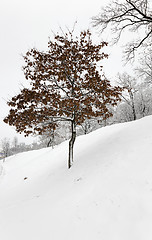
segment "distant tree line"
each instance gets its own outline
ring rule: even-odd
[[[10,138],[5,138],[1,139],[0,144],[0,159],[4,160],[5,162],[5,158],[18,153],[32,150],[41,148],[41,143],[34,142],[30,144],[26,144],[23,142],[19,142],[17,137],[14,137],[13,140],[8,139]]]

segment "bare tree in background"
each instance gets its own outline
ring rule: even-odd
[[[1,145],[4,156],[3,162],[4,161],[6,160],[4,159],[10,155],[10,140],[6,138],[5,138],[1,140]]]
[[[126,73],[124,73],[121,75],[119,73],[117,84],[118,82],[119,86],[121,86],[124,90],[123,94],[121,95],[122,97],[123,102],[124,102],[128,105],[131,110],[132,114],[132,120],[136,120],[137,118],[135,104],[135,96],[138,91],[138,87],[136,79],[132,77]]]
[[[139,118],[147,116],[152,114],[152,96],[151,91],[152,93],[152,88],[151,86],[147,86],[144,84],[140,84],[138,87],[138,93],[135,100],[136,110],[137,113]]]
[[[53,148],[54,146],[59,144],[64,141],[69,140],[70,136],[70,126],[69,122],[60,122],[59,121],[58,126],[54,132],[54,130],[50,131],[46,131],[46,132],[39,136],[39,140],[41,147],[51,147]]]
[[[151,45],[152,39],[152,4],[151,0],[117,0],[119,1],[113,0],[115,1],[110,2],[110,4],[105,7],[101,9],[101,11],[97,16],[93,17],[93,20],[94,26],[99,27],[100,31],[102,32],[106,29],[110,29],[114,35],[113,36],[114,43],[118,42],[121,36],[126,30],[129,31],[138,33],[138,38],[137,36],[134,40],[134,34],[131,40],[130,38],[126,47],[125,52],[126,61],[128,61],[134,58],[136,50],[142,47],[146,48]]]
[[[14,154],[18,153],[18,147],[19,149],[18,142],[18,138],[15,136],[13,139],[12,143],[12,147],[11,150],[13,153]]]
[[[139,59],[139,65],[135,70],[137,74],[142,81],[142,83],[144,79],[145,84],[150,85],[152,85],[152,51],[148,51],[143,57],[143,53]]]
[[[152,86],[150,85],[148,86],[143,83],[141,84],[137,84],[136,79],[131,77],[129,79],[129,83],[127,87],[128,89],[123,89],[125,90],[122,94],[122,100],[119,104],[115,109],[113,113],[113,117],[111,119],[113,123],[117,123],[124,122],[132,121],[136,119],[140,119],[141,118],[152,114],[152,93],[151,95],[152,90]],[[125,86],[124,81],[126,79],[122,79],[123,75],[121,75],[121,85]],[[128,92],[129,87],[130,89],[128,94]]]

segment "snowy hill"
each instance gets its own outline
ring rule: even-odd
[[[50,148],[28,152],[9,157],[5,163],[0,162],[0,239],[3,240],[152,240],[152,115],[133,122],[109,126],[98,130],[87,135],[78,137],[76,141],[74,150],[75,160],[73,167],[68,171],[67,166],[68,142],[65,142],[53,149]]]

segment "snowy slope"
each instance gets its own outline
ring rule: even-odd
[[[81,136],[77,138],[74,151],[75,157],[75,161],[73,166],[69,171],[67,167],[68,142],[65,142],[53,149],[50,148],[23,153],[8,158],[6,162],[0,164],[0,240],[152,240],[152,115],[137,121],[109,126],[91,133],[85,136]]]

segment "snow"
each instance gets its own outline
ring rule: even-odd
[[[114,125],[102,128],[84,136],[77,137],[74,149],[74,164],[71,169],[67,169],[68,142],[63,143],[53,149],[49,148],[18,154],[7,158],[6,162],[0,162],[0,240],[7,240],[82,240],[152,240],[152,140],[152,115],[142,119],[132,122]]]

